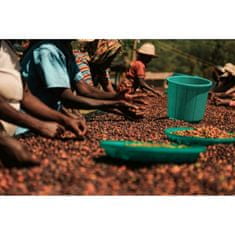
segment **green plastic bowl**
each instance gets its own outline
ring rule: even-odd
[[[201,146],[187,146],[186,148],[182,148],[176,149],[177,148],[155,147],[129,146],[129,144],[142,143],[144,142],[128,141],[119,141],[105,140],[100,142],[101,147],[105,150],[106,154],[113,158],[125,160],[129,161],[142,162],[170,163],[190,163],[195,162],[198,158],[200,153],[205,151],[207,147]],[[178,146],[175,144],[172,145]]]
[[[183,75],[176,76],[172,76],[167,79],[168,83],[168,118],[182,120],[189,122],[198,122],[202,120],[205,112],[208,95],[208,92],[212,86],[212,82],[206,79],[199,77],[195,76]]]
[[[235,138],[204,138],[188,136],[181,136],[174,134],[174,132],[186,130],[191,130],[195,128],[189,127],[172,127],[174,128],[169,128],[165,129],[165,133],[169,139],[170,140],[176,142],[180,144],[193,145],[210,145],[223,143],[226,144],[233,143],[235,142]]]

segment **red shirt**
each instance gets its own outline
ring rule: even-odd
[[[127,78],[130,78],[135,80],[137,78],[145,78],[145,72],[146,66],[142,61],[138,60],[134,61],[132,61],[130,65],[130,67],[127,73],[126,74]]]

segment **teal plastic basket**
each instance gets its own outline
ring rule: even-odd
[[[104,149],[107,155],[113,158],[119,159],[127,161],[140,162],[144,162],[167,163],[190,163],[195,162],[198,158],[200,153],[206,151],[205,146],[185,146],[185,148],[178,148],[156,147],[150,147],[140,146],[136,147],[134,146],[130,146],[130,144],[137,143],[136,141],[120,141],[104,140],[100,142],[100,146]],[[176,146],[178,144],[171,144]],[[138,142],[141,143],[143,142]]]
[[[204,116],[208,96],[208,92],[212,86],[212,82],[206,79],[197,76],[181,75],[183,76],[177,75],[179,76],[172,76],[167,79],[168,83],[168,118],[182,120],[189,122],[198,122],[202,120]]]
[[[174,133],[178,131],[191,130],[195,128],[189,127],[172,127],[170,128],[165,129],[164,133],[166,134],[169,140],[176,142],[179,144],[194,145],[199,145],[201,146],[219,144],[228,144],[235,143],[235,138],[204,138],[189,136],[183,136],[177,135]]]

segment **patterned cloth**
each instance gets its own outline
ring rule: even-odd
[[[93,42],[90,47],[88,47],[86,52],[82,52],[78,50],[74,50],[73,52],[75,56],[78,67],[83,76],[82,80],[91,85],[97,86],[100,82],[101,84],[104,79],[104,81],[110,79],[108,67],[109,67],[112,61],[115,56],[119,51],[121,48],[121,44],[119,40],[108,40],[103,39],[99,40],[96,40],[96,44],[95,48]]]
[[[119,40],[109,40],[102,39],[98,40],[97,46],[95,50],[95,51],[89,53],[91,57],[91,62],[92,64],[101,65],[103,69],[107,69],[107,68],[110,64],[110,62],[120,50],[121,48],[121,44]]]
[[[78,50],[73,50],[73,53],[75,57],[76,63],[82,75],[82,80],[91,85],[93,84],[92,77],[89,65],[90,58],[87,52],[82,52]]]

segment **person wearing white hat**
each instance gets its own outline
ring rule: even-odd
[[[137,51],[137,60],[131,62],[130,67],[127,73],[126,74],[126,79],[120,84],[119,89],[119,90],[123,90],[128,89],[130,93],[135,93],[138,88],[143,89],[141,90],[146,91],[150,92],[155,95],[159,95],[162,96],[161,92],[156,91],[148,85],[145,81],[145,72],[147,64],[154,58],[157,57],[155,49],[155,46],[151,43],[144,43]]]

